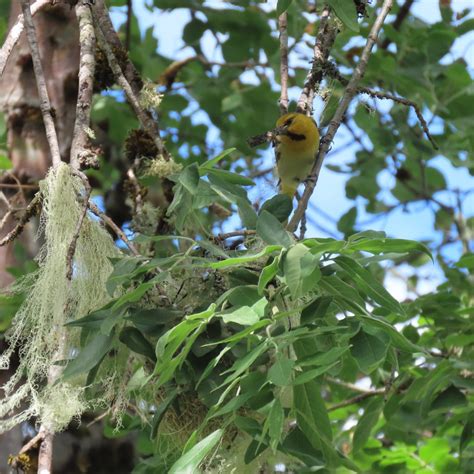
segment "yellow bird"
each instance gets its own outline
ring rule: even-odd
[[[281,193],[293,198],[299,184],[307,178],[311,171],[319,144],[319,131],[316,123],[312,118],[300,113],[289,113],[280,117],[275,125],[282,130],[277,136],[276,157],[278,174],[280,178],[280,185]]]

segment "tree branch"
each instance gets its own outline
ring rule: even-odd
[[[159,131],[156,124],[152,118],[141,106],[137,95],[133,90],[129,82],[125,76],[110,45],[106,39],[94,12],[94,18],[96,26],[96,34],[99,46],[105,53],[110,67],[115,77],[117,82],[124,91],[128,101],[144,129],[153,140],[158,150],[158,154],[162,156],[166,159],[169,159],[169,155],[164,146],[159,134]]]
[[[71,148],[70,161],[71,166],[75,169],[80,169],[80,165],[81,161],[86,161],[91,154],[95,155],[88,146],[89,138],[87,133],[90,123],[90,117],[91,105],[93,94],[93,89],[95,65],[95,53],[96,45],[94,29],[90,5],[79,3],[76,6],[76,14],[79,24],[80,60],[79,72],[78,95],[76,110],[76,115]]]
[[[40,202],[40,193],[37,193],[32,200],[28,206],[13,230],[0,240],[0,247],[5,245],[9,243],[15,239],[23,230],[27,222],[36,214],[38,210],[38,206]]]
[[[299,99],[297,103],[297,112],[304,113],[311,116],[312,110],[312,104],[315,93],[319,87],[319,85],[323,78],[322,66],[327,60],[331,48],[334,42],[337,32],[335,26],[329,23],[330,7],[325,7],[322,12],[320,19],[320,23],[314,46],[313,53],[312,67],[308,73]]]
[[[40,108],[45,126],[47,139],[50,149],[53,166],[56,167],[61,163],[61,159],[56,131],[55,127],[48,93],[40,57],[37,41],[35,28],[33,22],[28,0],[21,0],[21,4],[23,13],[27,36],[30,49],[37,86],[40,100]]]
[[[131,22],[133,13],[132,0],[127,0],[127,15],[125,27],[125,47],[128,52],[130,50],[131,32]]]
[[[414,2],[414,0],[406,0],[404,4],[400,8],[396,17],[392,25],[394,29],[398,31],[405,19],[409,13],[410,9]],[[382,42],[381,47],[383,49],[387,49],[391,42],[392,41],[387,38]]]
[[[218,234],[218,235],[212,238],[215,240],[217,240],[222,241],[231,238],[239,236],[252,236],[256,234],[256,230],[247,230],[243,229],[245,230],[238,230],[222,234]]]
[[[107,225],[111,228],[120,239],[125,243],[132,253],[133,255],[138,256],[139,254],[133,243],[129,240],[125,234],[115,222],[98,208],[93,202],[89,201],[88,204],[88,208]]]
[[[0,77],[2,76],[7,63],[9,57],[12,51],[19,39],[24,29],[24,15],[20,14],[18,17],[16,22],[9,32],[0,51]],[[51,3],[51,0],[36,0],[30,7],[31,15],[35,16],[34,15],[43,8]]]
[[[426,136],[431,143],[434,149],[438,150],[438,146],[429,131],[428,125],[416,103],[408,99],[386,92],[377,91],[367,87],[357,87],[357,93],[370,95],[371,97],[383,100],[391,100],[406,106],[412,107]],[[345,86],[347,86],[349,82],[345,77],[340,74],[336,66],[332,63],[328,61],[324,67],[325,71],[332,77],[336,79]]]
[[[280,47],[280,69],[281,89],[281,93],[279,101],[280,111],[281,116],[288,113],[289,98],[288,97],[288,43],[287,20],[287,14],[286,11],[280,15],[278,19]]]
[[[54,433],[42,425],[40,428],[40,432],[42,435],[42,439],[39,450],[38,459],[38,468],[37,472],[41,474],[52,474],[53,449],[53,445]],[[48,382],[52,377],[48,376]]]
[[[364,392],[351,398],[335,404],[327,408],[328,411],[333,411],[338,409],[344,407],[354,404],[356,404],[368,398],[375,396],[381,395],[385,395],[386,391],[385,388],[382,388],[371,391]]]
[[[357,85],[364,75],[372,49],[376,41],[385,19],[389,12],[393,4],[393,0],[385,0],[369,34],[359,62],[346,88],[343,96],[330,123],[327,131],[325,135],[321,140],[319,150],[315,160],[309,180],[298,206],[288,225],[288,230],[292,232],[295,231],[305,212],[310,198],[316,186],[323,162],[336,133],[343,119],[349,105],[357,90]]]

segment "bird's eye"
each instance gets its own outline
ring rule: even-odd
[[[293,118],[290,118],[286,120],[284,124],[286,126],[292,125],[291,124],[293,120]]]

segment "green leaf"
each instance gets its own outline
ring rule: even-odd
[[[62,374],[62,379],[68,379],[91,370],[100,363],[109,350],[112,348],[113,342],[113,334],[107,335],[101,334],[97,334],[91,341],[82,348],[76,358],[68,362]]]
[[[268,432],[271,441],[270,444],[273,450],[276,451],[277,447],[281,440],[284,424],[285,417],[283,408],[279,399],[278,398],[273,401],[269,414],[268,412],[266,423],[268,420]]]
[[[197,472],[199,465],[220,440],[224,432],[225,431],[219,428],[194,446],[176,461],[168,472],[171,474],[193,474]]]
[[[364,413],[360,419],[355,430],[353,440],[353,446],[354,452],[356,452],[363,448],[370,436],[372,429],[376,424],[382,411],[384,404],[383,396],[375,396],[367,405],[364,409]]]
[[[312,355],[298,360],[298,364],[302,367],[315,365],[318,366],[320,365],[323,366],[332,364],[335,361],[339,361],[344,353],[350,349],[348,345],[338,347],[334,347],[325,352],[319,353],[316,355]]]
[[[357,33],[360,29],[357,20],[357,13],[354,2],[349,0],[328,0],[327,4],[328,3],[334,10],[339,19],[351,30]]]
[[[290,291],[291,295],[294,299],[304,295],[314,287],[321,277],[321,273],[319,267],[319,260],[316,256],[312,255],[308,248],[304,244],[298,243],[290,248],[283,257],[283,266],[285,281]]]
[[[277,218],[267,211],[262,211],[258,217],[257,222],[257,233],[265,243],[273,245],[280,245],[283,247],[291,247],[293,240],[288,232],[284,228]]]
[[[396,300],[390,294],[373,276],[370,272],[354,260],[345,256],[340,256],[334,259],[338,266],[344,270],[353,280],[358,289],[362,290],[366,294],[374,301],[383,307],[397,314],[404,316],[405,312],[400,303]]]
[[[282,223],[286,221],[291,213],[293,208],[292,201],[287,195],[277,194],[267,201],[262,205],[260,213],[264,211],[268,212],[277,218]]]
[[[196,163],[192,163],[192,164],[186,167],[180,174],[178,179],[179,181],[187,191],[193,195],[196,194],[198,187],[200,177],[199,175],[199,171],[198,167]]]
[[[380,331],[374,335],[368,333],[361,329],[350,341],[352,345],[350,350],[352,355],[355,359],[362,372],[369,374],[379,366],[385,359],[388,348],[388,337]]]
[[[7,156],[0,154],[0,170],[8,170],[12,168],[13,167],[12,163],[8,158]]]
[[[279,264],[280,258],[276,256],[271,263],[263,268],[260,274],[258,284],[258,294],[263,295],[265,289],[268,283],[273,280],[276,275],[278,271]]]
[[[339,360],[328,365],[314,369],[310,370],[306,370],[296,377],[292,385],[297,385],[304,384],[315,379],[340,363]]]
[[[291,4],[293,0],[278,0],[276,10],[277,16],[279,16],[287,10]]]
[[[133,327],[124,327],[119,335],[119,340],[128,347],[128,348],[137,353],[143,355],[156,362],[156,357],[155,352],[151,344],[143,335],[139,330]]]
[[[419,252],[425,253],[427,255],[432,259],[431,251],[423,244],[419,242],[404,239],[374,238],[362,238],[353,242],[349,241],[347,245],[347,249],[370,252],[375,254],[386,253],[396,253]]]
[[[229,370],[223,373],[232,372],[225,380],[223,384],[224,385],[228,384],[234,380],[246,371],[255,361],[268,347],[265,341],[254,348],[243,357],[235,361],[233,365]]]
[[[472,439],[474,439],[474,413],[471,413],[468,417],[462,431],[459,444],[459,450],[461,454],[469,444]]]
[[[320,387],[314,380],[304,384],[293,387],[294,403],[298,425],[315,449],[323,452],[327,462],[331,465],[337,464],[337,454],[332,446],[332,431],[327,411],[323,400],[320,393]]]
[[[311,323],[322,318],[326,315],[328,309],[333,300],[332,296],[320,296],[314,300],[307,306],[303,310],[301,314],[301,319],[300,323],[303,325]]]
[[[470,270],[474,270],[474,253],[468,253],[464,255],[460,258],[460,259],[456,264],[457,267],[466,268]]]
[[[384,319],[377,316],[373,316],[368,314],[363,314],[361,317],[365,327],[366,326],[374,327],[382,329],[384,333],[390,336],[392,344],[399,349],[410,353],[417,352],[424,352],[423,348],[413,343],[408,339],[402,333],[398,332],[396,328]]]
[[[251,179],[241,175],[225,170],[212,169],[208,169],[206,173],[216,176],[229,183],[238,185],[249,186],[254,186],[255,182],[251,180]]]
[[[245,464],[249,464],[250,463],[267,449],[267,444],[260,441],[254,440],[253,439],[247,448],[247,449],[244,455],[244,460]]]
[[[230,258],[217,262],[211,263],[210,267],[214,269],[226,268],[226,267],[245,264],[258,259],[275,251],[283,249],[280,245],[271,245],[266,247],[262,250],[256,254],[245,254],[239,257]]]
[[[446,389],[438,394],[431,404],[430,411],[435,410],[450,410],[458,406],[462,406],[467,404],[467,400],[465,395],[459,389],[452,385],[451,385]]]
[[[270,369],[269,369],[267,377],[270,382],[277,386],[286,386],[291,385],[292,376],[293,368],[295,364],[294,361],[283,356],[280,356]]]
[[[241,306],[228,312],[217,314],[217,316],[222,318],[223,322],[227,324],[231,322],[247,326],[253,325],[259,321],[259,316],[252,307],[246,306]]]
[[[284,440],[281,447],[284,452],[293,456],[300,460],[308,466],[311,466],[311,471],[318,471],[324,469],[326,464],[323,459],[323,455],[321,451],[316,449],[309,443],[308,439],[301,430],[300,428],[296,427],[295,429],[291,430]]]
[[[219,154],[219,155],[212,159],[205,162],[205,163],[201,164],[199,168],[202,170],[206,169],[210,169],[214,167],[214,165],[233,152],[236,151],[236,148],[228,148]]]
[[[151,423],[151,431],[150,438],[155,439],[158,433],[159,426],[170,405],[171,405],[176,398],[178,394],[178,390],[174,389],[169,394],[157,407]]]
[[[121,296],[117,299],[112,307],[113,310],[116,310],[127,304],[139,301],[146,292],[164,280],[168,277],[168,272],[160,272],[160,273],[149,281],[139,284],[137,287]]]

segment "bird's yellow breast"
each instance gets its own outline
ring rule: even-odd
[[[281,134],[277,136],[278,140],[277,149],[277,168],[280,179],[281,191],[292,198],[298,186],[310,173],[319,144],[319,132],[315,121],[311,118],[299,113],[288,113],[279,118],[276,125],[283,128]]]

